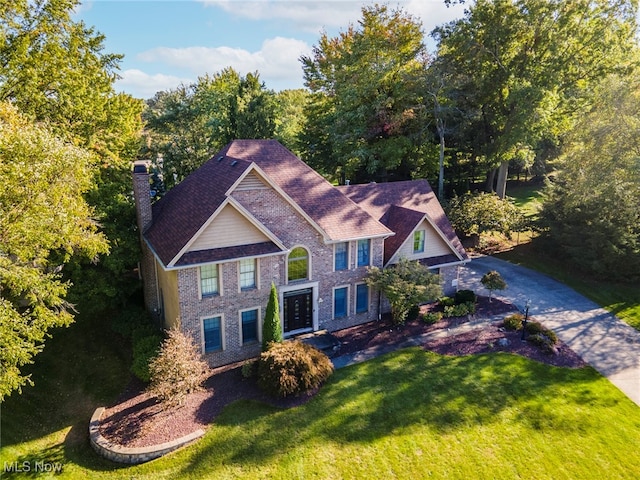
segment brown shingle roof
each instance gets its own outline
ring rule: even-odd
[[[247,257],[253,257],[278,253],[282,250],[272,242],[263,242],[261,243],[238,246],[224,247],[205,250],[188,252],[181,256],[179,260],[176,262],[176,266],[192,265],[196,264],[214,262],[230,259],[235,259]]]
[[[426,214],[437,227],[464,260],[469,259],[455,232],[430,186],[426,180],[405,181],[342,186],[337,188],[341,191],[373,216],[395,232],[396,236],[385,241],[385,264],[404,242],[413,229],[421,219],[418,214]]]
[[[164,197],[153,205],[153,221],[144,236],[164,264],[168,265],[193,237],[203,225],[226,199],[226,193],[254,162],[269,179],[289,196],[323,232],[329,241],[343,241],[348,239],[392,235],[392,232],[344,195],[321,176],[275,140],[235,140],[226,146],[202,166],[169,191]]]
[[[256,163],[276,185],[282,189],[324,232],[330,241],[343,241],[347,239],[391,235],[389,230],[343,194],[323,177],[275,140],[236,140],[230,144],[226,152],[229,157]]]

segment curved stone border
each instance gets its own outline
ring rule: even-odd
[[[152,446],[132,448],[124,447],[109,441],[101,435],[99,428],[100,420],[105,410],[105,407],[99,407],[95,411],[91,419],[89,427],[90,442],[93,449],[100,455],[114,462],[129,464],[140,464],[158,458],[179,448],[187,445],[197,440],[205,434],[204,430],[199,429],[192,433],[172,441]]]

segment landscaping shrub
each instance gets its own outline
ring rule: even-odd
[[[250,360],[242,365],[241,372],[243,378],[252,378],[257,375],[258,367],[258,360]]]
[[[258,367],[258,385],[271,395],[282,397],[297,395],[318,387],[323,382],[333,373],[333,365],[325,354],[313,347],[298,341],[272,344],[269,350],[261,354]]]
[[[167,337],[162,344],[159,354],[150,362],[149,367],[151,378],[151,384],[148,390],[163,403],[165,408],[181,405],[188,394],[200,389],[202,384],[209,374],[209,368],[207,364],[202,358],[199,347],[195,345],[192,338],[177,327],[167,332]]]
[[[546,353],[555,353],[554,343],[551,338],[544,334],[540,333],[536,333],[528,336],[526,340],[542,349]]]
[[[459,290],[455,295],[454,300],[456,304],[471,303],[475,303],[477,300],[477,296],[474,291],[470,290]]]
[[[139,338],[133,346],[133,359],[130,371],[141,380],[148,383],[150,380],[149,361],[158,354],[162,342],[162,338],[158,333],[153,333],[150,335]]]
[[[432,324],[436,323],[441,320],[443,315],[442,312],[425,312],[427,313],[423,314],[421,318],[423,322],[428,324]]]
[[[438,303],[442,306],[444,307],[451,306],[455,305],[455,299],[447,296],[443,296],[438,299]]]
[[[524,319],[523,315],[517,313],[506,317],[503,321],[503,327],[508,330],[513,331],[521,329],[523,324],[523,319]]]
[[[475,313],[475,303],[461,303],[463,304],[452,305],[444,307],[444,317],[446,318],[455,317],[459,317]]]
[[[420,314],[420,306],[416,304],[410,308],[407,314],[407,320],[411,321],[418,318]]]
[[[556,344],[558,342],[557,335],[551,330],[546,328],[538,322],[534,321],[529,321],[526,326],[526,330],[527,334],[532,335],[543,335],[549,339],[553,343],[551,344]]]

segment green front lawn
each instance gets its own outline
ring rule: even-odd
[[[228,406],[200,442],[169,456],[141,466],[116,467],[96,457],[86,442],[71,449],[66,443],[57,446],[34,441],[4,447],[3,462],[52,456],[65,464],[62,478],[251,478],[486,478],[589,479],[636,478],[640,477],[640,409],[591,368],[574,370],[551,367],[509,354],[497,354],[463,357],[446,357],[412,348],[337,371],[317,396],[303,406],[283,411],[247,400]],[[86,434],[86,424],[61,431],[59,438]]]

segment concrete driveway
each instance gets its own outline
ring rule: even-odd
[[[640,407],[640,333],[571,288],[535,271],[491,257],[478,257],[461,269],[460,282],[460,289],[471,289],[482,295],[489,295],[480,282],[481,277],[490,270],[497,270],[508,284],[506,290],[494,292],[494,296],[513,303],[523,311],[527,298],[531,300],[530,314],[547,327],[555,331],[557,336],[594,368],[606,377]]]

